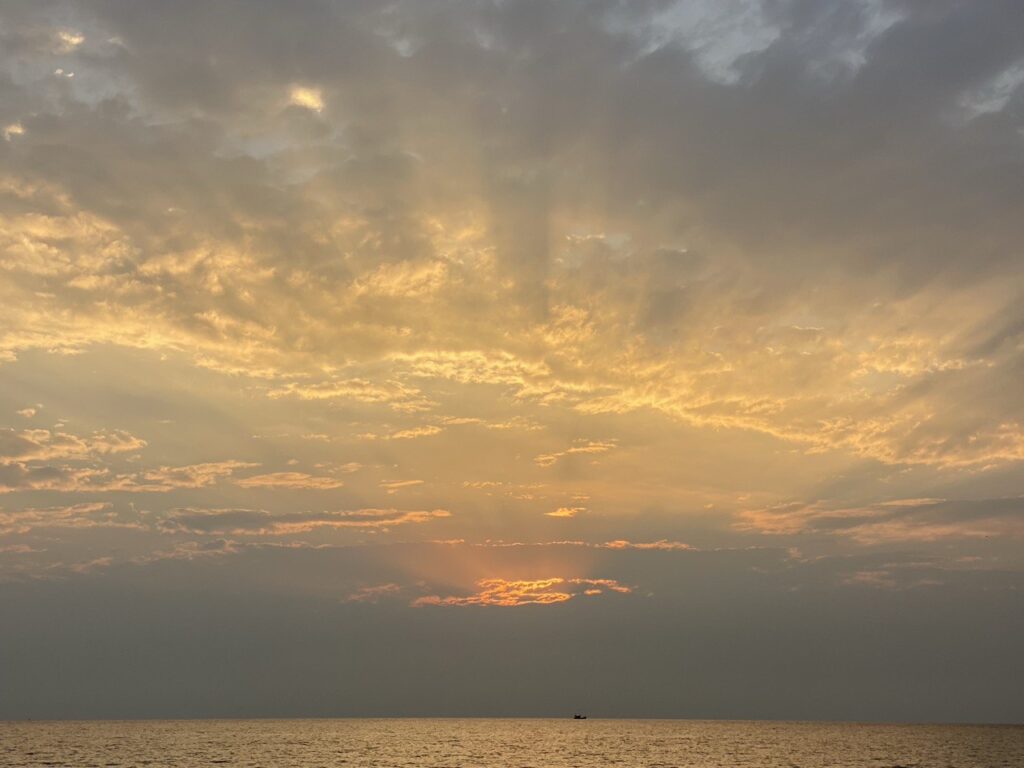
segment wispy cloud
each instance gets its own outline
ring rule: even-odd
[[[326,490],[344,487],[344,482],[339,479],[327,476],[314,476],[300,472],[276,472],[264,474],[254,475],[234,480],[235,484],[241,487],[249,489],[305,489]]]
[[[262,510],[238,509],[198,509],[189,508],[172,511],[161,524],[166,531],[218,535],[283,536],[309,532],[318,529],[386,529],[405,525],[426,523],[452,516],[449,511],[441,509],[428,510],[368,509],[315,512],[275,513]]]
[[[693,550],[696,548],[683,542],[662,539],[651,542],[633,542],[626,540],[615,540],[607,542],[600,546],[610,549],[660,550],[669,551],[680,551]]]
[[[1024,498],[1010,498],[949,501],[940,499],[915,498],[885,501],[870,505],[847,507],[824,502],[806,503],[798,502],[740,512],[736,528],[777,535],[828,535],[844,537],[862,544],[876,544],[888,542],[926,542],[991,538],[1001,536],[1024,537]]]
[[[414,479],[409,480],[393,481],[383,481],[378,485],[388,494],[395,494],[402,490],[419,486],[424,484],[424,480]]]
[[[357,603],[376,603],[381,599],[401,593],[404,589],[401,585],[393,583],[386,583],[377,585],[362,587],[348,595],[342,602]]]
[[[580,454],[602,454],[612,450],[617,447],[617,440],[603,440],[599,441],[589,440],[576,440],[572,446],[562,451],[537,455],[534,460],[537,465],[543,467],[551,466],[564,457]]]

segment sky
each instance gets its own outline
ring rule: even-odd
[[[0,7],[0,718],[419,715],[553,715],[1024,722],[1024,222],[1024,6],[1016,0],[421,0],[281,3],[266,0],[15,0]]]

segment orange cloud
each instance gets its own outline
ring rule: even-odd
[[[109,502],[87,502],[68,506],[37,508],[29,508],[18,511],[7,511],[0,509],[0,534],[18,533],[23,534],[37,528],[82,528],[105,527],[136,528],[142,527],[137,521],[119,518]]]
[[[383,481],[379,484],[381,488],[385,489],[388,494],[394,494],[402,489],[421,485],[425,482],[423,480],[413,479],[415,480],[393,481]]]
[[[236,470],[252,468],[259,466],[255,463],[232,460],[210,462],[174,467],[165,466],[143,473],[144,482],[137,487],[126,488],[126,490],[150,490],[163,491],[175,488],[199,488],[211,485],[221,478],[232,475]]]
[[[292,382],[267,392],[271,398],[294,397],[303,400],[349,400],[363,403],[385,405],[398,412],[413,413],[430,409],[435,404],[423,396],[418,388],[394,380],[372,381],[360,378],[350,378],[314,383],[298,383]]]
[[[548,605],[566,602],[581,594],[591,596],[598,595],[606,590],[626,594],[633,589],[610,579],[596,579],[551,577],[543,579],[527,580],[508,580],[501,578],[484,579],[477,582],[478,592],[467,596],[447,596],[431,595],[416,599],[412,602],[413,607],[432,606],[483,606],[516,607],[526,605]]]
[[[256,464],[231,460],[173,467],[163,466],[156,469],[139,473],[114,474],[110,469],[41,464],[33,462],[0,460],[0,493],[29,490],[48,490],[62,492],[114,492],[165,493],[177,488],[201,488],[209,486],[238,469],[259,466]]]
[[[577,440],[571,447],[563,451],[538,455],[534,460],[537,465],[543,467],[551,466],[563,457],[575,454],[598,454],[605,453],[617,447],[617,440],[609,440],[595,441],[589,440]]]
[[[692,546],[682,542],[662,539],[654,542],[631,542],[627,540],[616,540],[607,542],[600,546],[604,548],[613,549],[661,550],[691,550],[696,549]]]
[[[342,487],[344,482],[335,478],[323,476],[312,476],[306,473],[296,472],[276,472],[247,477],[235,481],[237,485],[246,488],[271,488],[327,490]]]
[[[424,437],[436,435],[443,431],[442,427],[435,425],[425,425],[408,429],[396,431],[389,436],[390,439],[414,439],[420,437]]]
[[[571,518],[586,511],[586,507],[560,507],[553,511],[545,513],[545,516],[559,518]]]
[[[195,534],[273,536],[306,533],[319,528],[384,529],[403,525],[420,524],[452,516],[449,511],[442,509],[408,511],[370,508],[355,510],[291,513],[276,514],[263,510],[237,509],[197,509],[187,508],[174,511],[160,526],[167,532],[185,532]]]
[[[403,588],[399,585],[394,583],[386,583],[374,586],[363,587],[348,595],[342,602],[357,603],[376,603],[381,598],[401,592]]]
[[[45,461],[63,459],[83,459],[138,450],[146,446],[147,442],[121,430],[103,430],[84,436],[46,429],[16,430],[4,427],[0,432],[0,463],[10,460],[27,461]],[[18,413],[25,416],[30,410],[33,416],[36,409],[26,409]]]

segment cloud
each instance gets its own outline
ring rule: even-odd
[[[85,42],[85,36],[80,32],[73,29],[64,29],[56,31],[56,37],[61,52],[69,52],[74,50],[80,46]]]
[[[136,565],[144,565],[166,560],[181,560],[190,561],[239,554],[244,547],[237,542],[221,538],[198,541],[187,541],[179,542],[169,549],[159,549],[151,553],[133,558],[132,563]]]
[[[33,490],[47,490],[73,493],[80,492],[113,492],[166,493],[175,489],[208,487],[239,469],[253,468],[259,464],[232,460],[179,466],[165,466],[139,472],[114,472],[109,467],[79,466],[63,464],[39,464],[37,458],[27,462],[10,460],[0,461],[0,493]],[[48,445],[43,453],[49,455],[51,450],[61,451],[69,447]],[[21,450],[24,445],[16,444],[16,450]]]
[[[626,540],[619,540],[609,541],[600,546],[611,549],[661,550],[666,551],[680,551],[695,550],[692,546],[682,542],[661,539],[653,542],[633,542]]]
[[[360,588],[343,599],[343,602],[354,603],[375,603],[384,598],[396,595],[403,590],[403,586],[393,583],[387,583],[378,585],[363,587]]]
[[[309,383],[290,382],[281,387],[269,391],[268,395],[273,398],[294,397],[304,400],[343,400],[348,399],[364,403],[386,405],[395,411],[413,413],[430,409],[434,405],[417,388],[409,384],[391,380],[379,380],[373,381],[357,378]]]
[[[1005,3],[593,3],[343,4],[307,6],[283,23],[244,3],[229,17],[188,1],[125,14],[109,3],[84,2],[71,16],[34,2],[0,9],[0,290],[0,371],[8,414],[41,397],[68,425],[0,431],[0,489],[12,508],[42,508],[52,502],[28,494],[60,493],[69,505],[144,493],[150,505],[229,506],[242,487],[290,510],[305,487],[340,484],[339,455],[365,468],[345,482],[361,508],[387,508],[393,495],[429,481],[430,507],[473,510],[446,525],[445,536],[525,542],[537,538],[545,511],[602,509],[569,522],[589,557],[653,550],[759,544],[798,535],[805,553],[900,546],[963,550],[1018,537],[1005,497],[1019,491],[1024,459],[1021,210],[1024,194],[1010,170],[1020,144],[1023,19]],[[103,543],[69,527],[59,535],[85,559],[127,547],[113,528]],[[878,501],[940,497],[938,504]],[[579,573],[556,565],[532,575]]]
[[[605,453],[617,447],[617,441],[613,440],[594,441],[579,439],[569,448],[559,452],[537,455],[534,460],[537,465],[543,467],[551,466],[564,457],[579,454],[600,454]]]
[[[37,529],[68,528],[93,528],[98,527],[141,528],[139,520],[118,513],[109,502],[87,502],[72,505],[47,507],[30,507],[16,511],[7,511],[0,508],[0,534],[25,534]]]
[[[113,562],[113,557],[101,557],[74,563],[69,566],[69,570],[78,574],[88,574],[97,570],[108,568]]]
[[[450,517],[451,513],[444,509],[406,511],[394,509],[377,509],[371,508],[355,510],[293,513],[276,513],[260,510],[238,509],[197,509],[187,508],[172,511],[161,524],[165,531],[225,536],[260,535],[283,536],[305,533],[318,529],[387,529],[398,526],[426,523]]]
[[[0,546],[0,553],[21,554],[29,554],[38,552],[42,550],[35,549],[28,545],[20,544],[15,545],[8,545]]]
[[[1002,499],[950,500],[918,498],[891,500],[863,506],[845,507],[824,502],[807,503],[797,502],[740,512],[735,526],[741,530],[751,530],[774,535],[829,535],[842,537],[867,545],[895,542],[935,542],[1005,537],[1018,538],[1024,536],[1023,499],[1015,497]]]
[[[423,264],[401,262],[393,264],[385,263],[369,274],[355,282],[353,288],[357,296],[369,295],[393,298],[424,296],[438,292],[444,287],[448,277],[448,264],[442,260]]]
[[[0,428],[0,463],[15,460],[23,462],[36,462],[71,459],[86,459],[139,450],[147,445],[146,441],[120,430],[102,430],[83,436],[46,429],[17,430],[10,428]]]
[[[359,462],[347,462],[343,464],[335,464],[328,462],[323,462],[316,465],[317,469],[325,469],[332,472],[338,472],[346,474],[350,474],[358,472],[364,468],[364,465]]]
[[[501,578],[483,579],[477,582],[478,592],[467,596],[448,596],[430,595],[417,598],[412,602],[413,607],[434,606],[484,606],[517,607],[527,605],[550,605],[565,602],[581,595],[592,596],[608,591],[625,594],[632,592],[631,588],[610,579],[596,579],[551,577],[543,579],[523,580],[509,580]]]
[[[383,481],[378,485],[389,494],[394,494],[404,489],[415,487],[423,484],[424,480],[415,479],[410,480],[394,481]]]
[[[233,475],[237,470],[258,467],[256,463],[233,460],[218,461],[180,466],[163,466],[156,469],[143,472],[141,480],[137,486],[137,490],[163,491],[175,488],[202,488],[212,485],[221,479]]]
[[[443,431],[442,427],[435,425],[423,425],[425,426],[415,427],[397,431],[388,436],[387,439],[397,440],[410,439],[433,436],[439,434]]]
[[[549,517],[564,518],[572,518],[586,511],[586,507],[560,507],[555,510],[544,514]]]
[[[44,466],[34,466],[25,462],[7,461],[0,465],[0,494],[26,490],[79,491],[94,490],[118,490],[132,482],[128,479],[115,477],[107,470],[84,468]]]
[[[291,88],[289,95],[290,104],[300,107],[319,113],[324,110],[324,102],[322,93],[319,88],[296,85]]]
[[[387,434],[369,433],[363,433],[359,437],[366,440],[404,440],[435,436],[445,431],[448,427],[471,426],[479,426],[491,430],[511,430],[515,429],[530,430],[541,429],[540,425],[536,425],[520,419],[514,419],[503,422],[488,422],[478,417],[454,416],[447,416],[442,419],[442,424],[426,424],[393,431]]]
[[[522,410],[502,423],[538,421],[535,405],[593,416],[656,411],[684,425],[761,433],[810,453],[832,451],[889,463],[967,470],[1022,461],[1022,416],[1005,395],[1019,368],[1017,346],[972,344],[972,337],[1000,324],[1016,339],[1015,195],[994,169],[1016,138],[1012,125],[1021,48],[1011,31],[1018,20],[998,9],[893,9],[869,2],[819,7],[698,4],[612,9],[569,2],[519,38],[513,9],[491,14],[476,6],[436,26],[403,7],[400,52],[387,34],[395,14],[370,7],[303,12],[293,20],[306,43],[291,61],[266,56],[266,20],[253,16],[228,30],[219,19],[160,17],[178,39],[170,46],[143,23],[90,5],[86,32],[55,26],[43,10],[18,13],[10,53],[52,73],[53,46],[72,46],[79,78],[59,94],[12,79],[10,119],[25,131],[9,144],[0,247],[7,281],[0,339],[3,360],[33,349],[79,351],[104,344],[188,352],[199,366],[256,379],[271,398],[382,405],[400,413],[434,410],[442,383],[499,388]],[[355,71],[339,65],[320,28],[345,30],[346,49],[366,52]],[[983,111],[967,124],[947,118],[966,93]],[[952,406],[982,389],[995,397],[968,415]],[[511,61],[535,63],[511,83],[497,76]],[[892,118],[888,142],[871,141],[880,114]],[[988,50],[958,50],[972,36],[999,38]],[[381,111],[363,96],[369,82],[394,109]],[[93,46],[108,40],[121,54],[94,58]],[[110,185],[85,170],[92,162],[107,169]],[[49,146],[62,146],[60,161],[41,162]],[[482,156],[466,150],[483,140],[494,150]],[[767,124],[776,140],[768,151],[761,138]],[[119,109],[97,109],[97,92]],[[84,71],[94,86],[78,89]]]
[[[247,489],[262,488],[309,489],[325,490],[339,488],[344,486],[344,482],[335,478],[326,476],[312,476],[306,473],[298,472],[277,472],[265,474],[255,475],[235,480],[235,484]]]

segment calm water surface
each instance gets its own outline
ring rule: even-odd
[[[463,767],[538,768],[606,766],[691,766],[695,768],[834,768],[911,766],[915,768],[1021,768],[1024,764],[1024,726],[918,726],[767,722],[586,720],[385,719],[371,720],[20,722],[0,723],[0,766],[264,766],[268,768],[299,766]]]

